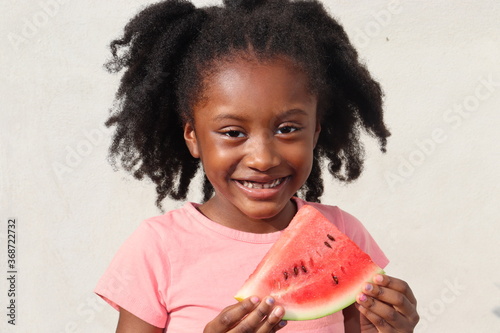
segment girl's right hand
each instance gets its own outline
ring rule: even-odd
[[[284,309],[280,306],[275,306],[273,297],[266,297],[262,302],[258,297],[253,296],[223,309],[219,315],[206,325],[203,333],[218,333],[227,332],[236,333],[243,332],[248,333],[252,332],[257,333],[275,333],[286,325],[286,321],[280,320],[284,314]]]

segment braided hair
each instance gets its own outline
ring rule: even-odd
[[[314,0],[224,0],[223,5],[198,8],[186,0],[166,0],[146,7],[128,22],[122,37],[111,42],[110,46],[112,57],[105,65],[109,72],[124,71],[107,126],[116,126],[109,154],[113,166],[119,160],[122,167],[138,179],[149,178],[156,184],[158,208],[167,196],[175,200],[185,200],[191,182],[200,167],[200,161],[192,157],[184,141],[182,125],[193,120],[193,106],[202,98],[205,80],[216,71],[216,65],[250,51],[263,61],[285,56],[294,62],[308,75],[311,87],[318,96],[318,113],[322,129],[315,149],[311,174],[297,194],[309,201],[318,201],[323,192],[321,161],[328,161],[328,170],[334,178],[347,182],[356,179],[362,171],[364,151],[360,138],[361,129],[377,139],[383,152],[390,134],[383,121],[382,99],[383,95],[380,87],[360,61],[342,26],[326,12],[322,4]],[[213,195],[213,188],[205,176],[203,191],[205,202]]]

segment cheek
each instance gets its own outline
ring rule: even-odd
[[[236,153],[229,149],[221,147],[222,146],[216,144],[212,144],[204,150],[204,157],[202,160],[205,170],[206,174],[216,174],[220,175],[232,173],[237,163]]]
[[[309,173],[312,167],[313,155],[313,147],[310,145],[305,143],[299,146],[292,146],[288,147],[285,151],[285,155],[288,162],[291,165],[298,171],[306,173]]]

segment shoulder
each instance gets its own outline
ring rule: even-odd
[[[136,257],[140,260],[146,259],[151,261],[156,257],[159,261],[180,244],[185,239],[190,227],[183,224],[189,224],[189,218],[185,208],[187,204],[182,207],[174,210],[169,211],[162,215],[147,218],[141,222],[129,235],[123,242],[114,258],[124,258],[125,262],[129,258]]]
[[[171,210],[161,215],[150,217],[142,221],[137,230],[138,231],[144,233],[154,233],[155,235],[162,236],[167,232],[172,231],[178,231],[175,229],[185,229],[184,225],[189,223],[193,218],[193,214],[189,211],[194,208],[192,203],[186,202],[182,207]]]

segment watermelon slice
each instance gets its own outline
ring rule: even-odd
[[[329,221],[316,209],[310,205],[304,205],[297,213],[275,244],[271,248],[235,296],[238,301],[254,295],[261,297],[269,295],[274,297],[277,303],[285,308],[284,320],[306,320],[319,318],[340,310],[355,302],[355,297],[361,290],[364,282],[370,281],[373,276],[378,273],[385,273],[359,247]]]

